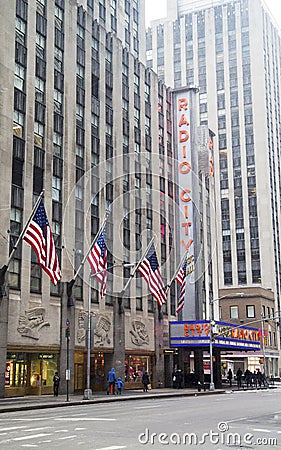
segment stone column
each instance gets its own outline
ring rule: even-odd
[[[4,398],[5,394],[5,377],[6,367],[7,347],[8,325],[9,302],[9,298],[6,294],[5,289],[5,275],[8,267],[4,265],[0,270],[0,398]]]
[[[154,384],[151,388],[157,388],[164,387],[165,382],[164,375],[164,356],[163,333],[163,319],[161,309],[158,308],[157,312],[155,314],[154,326],[155,328],[155,363],[154,380]]]
[[[194,363],[195,379],[196,381],[200,381],[203,386],[204,380],[204,376],[203,357],[203,350],[199,349],[195,349],[194,352]]]
[[[215,347],[214,348],[213,350],[214,354],[214,358],[215,358],[213,366],[214,370],[214,383],[216,388],[220,388],[222,387],[221,372],[221,360],[220,349]]]
[[[124,309],[122,303],[122,296],[118,296],[118,297],[114,299],[113,312],[113,328],[114,326],[113,332],[114,348],[111,360],[111,367],[115,368],[117,378],[120,376],[124,381],[124,373],[125,351],[125,318]]]
[[[59,392],[62,394],[67,394],[67,388],[66,371],[68,367],[70,374],[70,379],[68,383],[68,390],[69,394],[74,394],[74,365],[75,331],[75,311],[74,302],[72,296],[72,289],[74,283],[72,279],[70,282],[63,282],[62,285],[61,310],[61,338],[60,361],[60,377],[61,379]],[[67,350],[66,322],[69,321],[69,344],[68,353]]]

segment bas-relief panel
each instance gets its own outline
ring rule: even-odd
[[[91,328],[93,335],[93,342],[95,348],[113,348],[113,324],[112,315],[101,313],[91,313]],[[77,345],[85,345],[88,326],[88,312],[84,310],[79,310],[81,311],[77,311],[77,326],[76,337]]]
[[[154,351],[154,320],[148,318],[129,316],[131,317],[126,317],[125,342],[126,349],[143,350]]]
[[[57,311],[56,307],[49,306],[49,308],[45,308],[37,304],[30,303],[28,307],[21,309],[21,301],[10,299],[9,310],[8,344],[13,345],[40,345],[44,346],[49,345],[60,345],[60,316]]]

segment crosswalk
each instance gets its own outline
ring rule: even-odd
[[[101,417],[70,416],[50,416],[44,419],[49,423],[45,426],[41,423],[44,418],[40,418],[40,423],[36,422],[36,418],[20,417],[21,418],[0,419],[0,448],[9,448],[9,450],[13,450],[21,448],[33,448],[52,449],[59,448],[64,449],[70,447],[76,448],[81,445],[84,448],[89,448],[90,437],[93,433],[92,424],[96,422],[100,423],[103,422],[108,423],[115,422],[116,418]],[[119,450],[127,448],[124,445],[107,447],[96,449],[92,443],[91,450]]]

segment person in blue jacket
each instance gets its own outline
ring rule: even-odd
[[[117,394],[120,394],[120,396],[122,392],[122,388],[124,387],[124,384],[121,378],[122,377],[118,377],[117,382]]]
[[[107,394],[109,395],[110,393],[114,395],[115,393],[115,384],[117,380],[116,375],[115,369],[113,367],[108,373],[107,377],[108,385]]]

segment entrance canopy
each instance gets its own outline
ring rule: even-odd
[[[213,346],[228,349],[249,351],[250,350],[254,351],[261,350],[260,339],[260,330],[257,328],[253,328],[245,326],[238,326],[225,322],[218,322],[216,321],[213,327]],[[209,321],[181,321],[177,322],[170,322],[170,347],[210,347],[210,336],[211,326]]]

